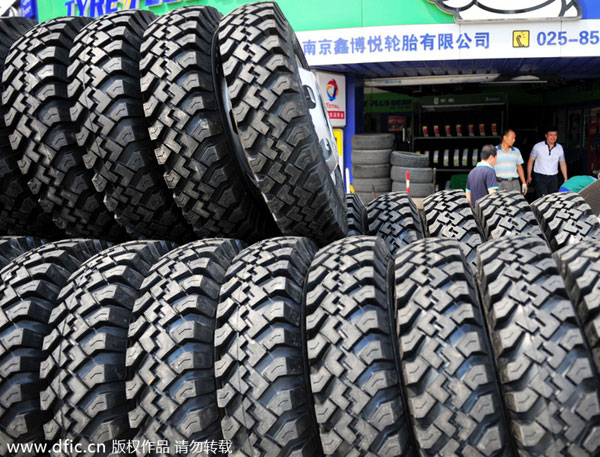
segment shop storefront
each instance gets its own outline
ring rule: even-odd
[[[465,1],[428,0],[332,0],[328,2],[280,0],[279,4],[294,28],[310,64],[318,71],[328,111],[336,129],[342,161],[347,170],[351,165],[351,136],[360,132],[394,132],[396,137],[396,148],[428,154],[432,166],[438,170],[436,183],[443,188],[452,174],[465,172],[476,162],[479,149],[486,143],[496,143],[502,131],[510,127],[517,132],[517,144],[526,157],[535,142],[542,140],[544,127],[553,124],[559,128],[559,140],[567,150],[570,173],[589,173],[600,168],[600,6],[596,0],[563,1],[559,0],[504,0],[502,10],[491,0]],[[97,16],[120,9],[145,8],[159,14],[179,6],[201,4],[214,6],[225,14],[245,1],[200,0],[46,0],[38,3],[36,12],[40,21],[67,14]]]

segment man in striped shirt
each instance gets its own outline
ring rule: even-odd
[[[495,168],[498,183],[500,191],[508,191],[512,190],[521,191],[523,194],[527,194],[527,186],[523,166],[524,162],[520,150],[514,146],[516,138],[516,134],[512,129],[507,129],[503,135],[501,144],[497,146],[498,153]]]

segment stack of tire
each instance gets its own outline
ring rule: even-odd
[[[364,204],[368,204],[373,199],[392,190],[392,184],[390,176],[390,156],[393,148],[394,134],[359,134],[352,137],[352,186]]]
[[[249,245],[234,239],[203,239],[179,246],[165,241],[132,241],[116,245],[96,240],[74,239],[51,242],[30,238],[0,238],[5,264],[0,273],[0,455],[27,455],[14,450],[15,443],[60,446],[59,455],[209,455],[404,456],[477,455],[596,456],[600,454],[600,312],[600,223],[577,194],[552,194],[528,206],[520,192],[501,192],[482,199],[477,211],[468,213],[456,190],[435,194],[427,200],[424,226],[407,192],[388,193],[369,203],[370,236],[350,236],[320,247],[305,237],[276,237]],[[458,237],[483,227],[471,262]]]
[[[421,199],[434,193],[435,189],[434,182],[433,169],[429,167],[429,157],[416,153],[400,151],[393,151],[390,159],[392,167],[391,166],[392,191],[407,191],[406,181],[407,173],[409,177],[410,191],[410,195],[416,199]]]
[[[0,235],[36,235],[53,240],[68,237],[92,237],[118,242],[135,239],[166,239],[181,242],[210,237],[232,237],[251,242],[277,235],[308,236],[322,245],[347,235],[344,187],[333,135],[320,98],[307,99],[305,93],[320,94],[293,30],[275,2],[245,5],[224,17],[213,7],[184,7],[158,17],[145,10],[123,10],[97,18],[62,17],[39,24],[20,18],[0,18],[0,69],[2,73],[2,105],[0,109]]]

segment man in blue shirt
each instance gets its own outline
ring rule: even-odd
[[[559,166],[565,183],[568,179],[567,168],[564,151],[561,145],[557,143],[558,133],[556,128],[552,127],[547,130],[546,136],[546,141],[537,143],[534,147],[530,156],[527,167],[528,178],[527,183],[530,184],[535,179],[536,198],[552,193],[557,192],[559,186],[558,177],[558,172]]]
[[[466,194],[467,199],[473,207],[479,199],[489,194],[497,192],[499,188],[496,178],[496,173],[494,167],[497,157],[497,149],[492,145],[487,145],[482,148],[481,156],[482,161],[478,163],[476,167],[470,172],[467,179]]]
[[[511,129],[507,129],[503,135],[501,144],[497,146],[498,155],[495,167],[496,175],[500,191],[512,191],[510,190],[520,191],[525,195],[527,192],[527,186],[523,166],[524,161],[521,154],[520,150],[514,146],[516,138],[516,133]]]

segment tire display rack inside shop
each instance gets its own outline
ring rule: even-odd
[[[506,119],[506,104],[503,96],[482,95],[478,99],[470,101],[466,96],[424,97],[419,107],[412,143],[413,151],[429,156],[431,166],[434,170],[434,183],[444,189],[446,181],[450,181],[452,174],[467,174],[481,158],[481,150],[484,145],[489,144],[497,145],[502,134]]]

